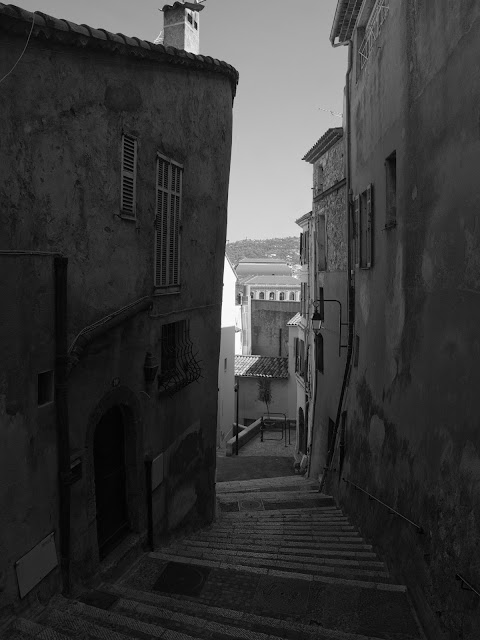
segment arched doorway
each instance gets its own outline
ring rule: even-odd
[[[100,560],[104,558],[124,537],[129,530],[129,526],[126,493],[126,463],[125,440],[125,427],[122,412],[119,406],[113,406],[103,414],[95,429],[93,453],[94,465],[97,534]]]

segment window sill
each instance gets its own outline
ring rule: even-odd
[[[175,286],[160,287],[156,287],[155,286],[153,295],[158,296],[171,295],[180,293],[181,289],[180,285],[173,285]]]
[[[116,214],[116,216],[123,220],[124,220],[132,222],[138,222],[138,220],[136,216],[134,216],[122,213]]]

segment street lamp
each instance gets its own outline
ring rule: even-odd
[[[314,305],[315,309],[312,319],[312,329],[315,335],[318,336],[322,328],[322,324],[324,319],[324,303],[327,302],[329,303],[333,302],[339,305],[339,322],[338,326],[339,340],[339,357],[341,354],[341,349],[349,346],[341,344],[342,330],[342,326],[348,326],[348,322],[342,322],[342,305],[340,301],[335,299],[324,299],[322,295],[319,300],[313,300],[310,302]],[[318,309],[320,306],[320,312]]]
[[[321,315],[318,310],[318,306],[315,306],[315,310],[312,317],[312,329],[315,335],[317,336],[320,332],[322,328],[322,323],[323,319]]]

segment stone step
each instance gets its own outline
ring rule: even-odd
[[[306,543],[329,544],[333,543],[364,544],[364,540],[358,534],[354,532],[349,536],[347,532],[337,535],[331,533],[303,536],[287,535],[281,536],[259,535],[241,535],[233,536],[210,534],[201,534],[196,537],[197,540],[221,542],[219,541],[230,542],[236,542],[240,543],[245,542],[253,543],[257,542],[268,543],[272,545],[277,544],[284,543],[289,546],[300,543]]]
[[[277,508],[277,509],[262,510],[249,512],[245,511],[221,511],[221,518],[227,520],[245,519],[246,521],[253,520],[267,520],[276,521],[290,518],[295,520],[303,516],[308,517],[311,515],[329,513],[339,513],[337,509],[324,510],[320,507],[316,506],[302,508],[302,507],[286,509]]]
[[[276,525],[266,526],[261,524],[248,526],[213,526],[206,531],[219,534],[246,534],[250,532],[257,534],[276,535],[283,535],[287,533],[291,534],[306,535],[315,532],[331,531],[348,532],[354,532],[358,535],[357,530],[351,525],[346,522],[326,522],[322,523],[317,523],[311,526],[292,526]]]
[[[266,575],[279,577],[296,578],[307,581],[314,581],[338,584],[344,584],[352,586],[370,588],[380,588],[381,583],[389,587],[399,587],[399,585],[387,584],[388,575],[369,575],[383,572],[369,572],[365,571],[358,575],[352,576],[350,572],[345,572],[340,568],[332,572],[316,569],[311,571],[303,567],[286,567],[276,566],[272,563],[262,566],[254,566],[254,561],[250,564],[242,564],[239,559],[234,557],[231,562],[218,560],[201,559],[178,555],[164,551],[148,553],[149,557],[166,562],[173,561],[185,564],[213,568],[224,569],[234,572],[244,572],[261,575]]]
[[[296,546],[277,545],[274,550],[278,553],[287,554],[291,556],[300,555],[327,557],[376,559],[377,555],[372,551],[358,551],[350,549],[351,545],[345,545],[350,548],[345,550],[339,549],[331,549],[319,548],[316,546]],[[222,541],[217,543],[192,539],[185,543],[190,548],[218,550],[236,551],[249,553],[264,552],[272,552],[272,545],[267,543],[263,544],[256,544],[252,545],[247,543],[239,544],[235,542],[229,543]],[[179,542],[178,545],[183,545],[183,542]],[[371,548],[370,544],[364,546]]]
[[[283,487],[294,487],[300,489],[302,488],[311,489],[313,485],[319,487],[317,482],[305,479],[301,476],[287,476],[276,478],[266,478],[249,480],[217,482],[216,487],[217,495],[223,493],[234,491],[248,491],[254,489],[260,489],[268,487],[281,489]]]
[[[48,627],[35,621],[20,617],[13,621],[12,626],[11,624],[12,635],[10,635],[10,630],[7,630],[5,637],[6,640],[17,640],[17,638],[23,639],[35,637],[40,638],[43,640],[70,640],[69,636]]]
[[[274,545],[264,539],[260,540],[253,540],[249,539],[244,541],[238,540],[230,542],[226,540],[213,537],[209,537],[189,540],[188,543],[195,544],[200,543],[217,547],[229,544],[233,545],[239,548],[250,549],[254,550],[260,548],[276,549],[279,551],[284,549],[289,551],[295,548],[302,551],[313,550],[318,550],[321,546],[321,550],[332,551],[336,550],[341,551],[352,551],[359,552],[372,550],[372,545],[367,544],[362,542],[362,539],[353,539],[349,538],[347,542],[332,541],[332,538],[325,538],[320,543],[317,541],[312,542],[286,541],[282,539],[280,542]]]
[[[308,558],[292,560],[277,556],[263,557],[243,556],[236,553],[231,554],[211,551],[198,552],[187,549],[180,550],[168,548],[168,555],[189,563],[193,559],[227,563],[231,565],[266,568],[272,568],[280,570],[298,572],[317,575],[321,574],[356,579],[389,581],[390,577],[384,567],[365,567],[358,562],[349,564],[344,561],[316,562]]]
[[[210,554],[250,558],[254,558],[274,561],[278,560],[290,562],[311,563],[315,565],[324,565],[347,566],[386,570],[384,562],[378,561],[375,554],[369,554],[370,557],[354,557],[333,557],[330,555],[323,556],[310,554],[306,555],[295,554],[283,552],[272,553],[271,551],[263,551],[241,550],[232,545],[230,550],[222,547],[211,548],[199,547],[189,545],[177,544],[168,546],[168,552],[180,555],[184,554],[190,557],[204,558],[209,558]]]
[[[283,620],[269,616],[259,615],[238,610],[212,606],[188,600],[169,597],[168,595],[142,591],[115,585],[103,585],[103,589],[111,594],[116,595],[122,599],[113,606],[126,612],[129,609],[136,611],[136,615],[167,617],[172,612],[192,616],[199,620],[223,624],[248,632],[239,636],[251,640],[259,639],[266,635],[272,640],[279,637],[289,640],[297,640],[301,638],[305,640],[368,640],[365,636],[312,626],[305,624]]]
[[[311,528],[314,526],[332,526],[337,525],[341,526],[350,525],[348,518],[339,515],[337,516],[326,516],[294,521],[296,520],[289,520],[271,521],[259,520],[255,522],[244,523],[243,521],[236,521],[220,519],[209,528],[230,529],[234,528],[241,529],[248,529],[252,527],[261,528],[267,530],[271,530],[280,527],[284,529],[289,528],[294,530]]]

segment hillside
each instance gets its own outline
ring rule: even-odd
[[[266,239],[262,240],[246,239],[227,243],[226,248],[226,252],[229,258],[234,265],[242,258],[275,258],[283,260],[291,265],[295,265],[299,263],[299,236],[290,236],[292,237]]]

